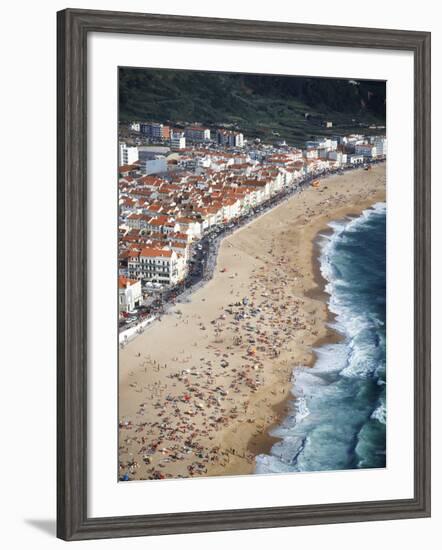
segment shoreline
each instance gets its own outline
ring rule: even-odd
[[[326,334],[311,343],[311,356],[309,362],[302,366],[308,368],[313,368],[317,359],[317,355],[315,349],[326,345],[340,342],[344,338],[337,330],[329,325],[335,320],[335,314],[328,308],[328,301],[331,295],[326,292],[325,287],[328,281],[323,277],[320,268],[320,246],[319,241],[322,235],[333,234],[333,230],[328,226],[329,222],[342,220],[348,217],[358,218],[364,210],[370,208],[380,200],[365,205],[357,210],[352,207],[350,211],[339,216],[328,219],[325,226],[318,230],[312,242],[312,268],[313,278],[316,286],[306,291],[306,295],[325,304],[326,308],[326,318],[324,322]],[[273,405],[272,408],[277,416],[274,421],[266,428],[266,432],[257,436],[253,436],[248,440],[247,449],[253,451],[256,456],[260,454],[270,454],[271,449],[275,443],[281,441],[281,438],[271,435],[272,430],[280,425],[286,416],[292,409],[292,404],[296,401],[296,397],[290,392],[285,399]],[[227,470],[223,475],[236,475]]]
[[[313,299],[323,301],[326,305],[326,312],[327,316],[325,321],[327,333],[312,343],[311,348],[311,362],[303,366],[307,368],[313,368],[317,359],[316,349],[329,344],[339,343],[345,337],[329,325],[335,320],[336,316],[329,308],[328,303],[330,295],[325,289],[328,282],[322,275],[320,268],[320,240],[322,236],[333,234],[333,230],[327,226],[322,229],[319,229],[313,241],[312,254],[312,270],[316,287],[305,293]],[[249,447],[260,450],[255,454],[270,454],[271,449],[274,444],[282,439],[271,435],[272,430],[281,424],[285,416],[281,414],[276,422],[268,428],[268,433],[258,442],[254,446],[250,440]],[[296,396],[290,395],[284,400],[275,406],[276,411],[283,411],[287,413],[292,410],[292,405],[296,400]],[[339,221],[348,218],[356,218],[360,216],[364,210],[372,207],[376,202],[363,208],[358,212],[350,212],[344,216],[333,219],[329,221]]]
[[[177,304],[166,319],[139,336],[120,353],[120,473],[127,471],[132,479],[152,479],[159,475],[165,477],[185,477],[196,475],[236,475],[253,473],[256,455],[268,452],[278,439],[268,433],[279,424],[290,408],[293,370],[296,365],[313,366],[315,359],[314,348],[339,338],[338,333],[329,327],[330,315],[327,305],[328,298],[319,268],[317,241],[330,221],[359,213],[375,203],[385,200],[385,164],[363,174],[356,172],[322,179],[320,191],[310,188],[284,202],[224,239],[220,247],[214,278],[195,293],[190,304]],[[237,323],[228,316],[229,302],[245,296],[259,308],[262,321],[257,324],[253,316]],[[238,334],[244,339],[257,337],[265,342],[252,358],[246,353],[247,347],[234,344]],[[189,397],[190,404],[198,394],[196,408],[182,403],[182,392],[189,388],[195,390]],[[190,431],[193,447],[184,445],[185,434]],[[148,442],[158,438],[160,442],[153,453]],[[229,366],[225,370],[217,365],[223,355]],[[269,347],[280,341],[273,356],[269,357]],[[223,387],[221,395],[214,396],[213,387]],[[173,331],[176,337],[173,341],[164,336]],[[172,400],[158,407],[168,395]],[[216,340],[221,338],[224,342],[221,350]],[[223,267],[229,267],[226,274],[219,273]],[[248,325],[253,325],[253,331],[246,330]],[[162,345],[171,349],[156,349]],[[155,450],[163,444],[161,453]]]

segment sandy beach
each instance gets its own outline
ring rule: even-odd
[[[292,369],[299,365],[314,366],[313,347],[338,336],[326,326],[329,315],[318,268],[315,239],[331,220],[359,214],[362,210],[385,199],[385,163],[366,171],[359,169],[321,180],[320,189],[308,188],[224,239],[220,248],[214,277],[186,303],[177,303],[170,311],[122,349],[119,356],[119,475],[128,474],[131,480],[220,475],[250,474],[255,470],[255,455],[268,451],[275,441],[267,432],[287,413],[287,399],[291,399]]]

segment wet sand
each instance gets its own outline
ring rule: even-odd
[[[268,431],[284,417],[291,394],[293,367],[302,365],[311,366],[315,363],[312,348],[339,337],[326,326],[330,319],[317,259],[317,234],[327,229],[328,221],[359,213],[373,204],[385,200],[385,165],[381,164],[368,171],[356,170],[322,180],[319,189],[309,188],[224,239],[221,243],[214,278],[193,295],[189,303],[177,303],[170,312],[121,350],[119,363],[120,475],[128,474],[130,479],[149,479],[219,475],[249,474],[254,471],[256,454],[267,453],[276,440]]]

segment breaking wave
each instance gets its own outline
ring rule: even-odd
[[[326,284],[325,288],[330,297],[328,305],[335,318],[332,327],[342,335],[342,340],[316,349],[317,359],[313,368],[299,366],[294,369],[292,392],[295,398],[290,413],[271,434],[281,439],[272,448],[269,455],[259,455],[256,459],[256,473],[338,470],[356,468],[380,468],[386,465],[386,305],[385,296],[386,274],[386,204],[380,203],[364,211],[360,216],[330,223],[332,233],[320,237],[320,269]]]

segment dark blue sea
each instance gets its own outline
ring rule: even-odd
[[[386,208],[384,203],[380,203],[362,213],[360,217],[331,223],[332,234],[320,236],[320,266],[323,277],[327,281],[326,290],[329,295],[329,308],[336,316],[331,325],[344,337],[337,343],[325,345],[316,349],[317,359],[312,368],[297,366],[293,373],[293,400],[292,410],[279,427],[271,433],[282,439],[272,447],[270,454],[257,456],[256,473],[270,473],[341,470],[360,468],[383,468],[386,464],[386,226]]]

